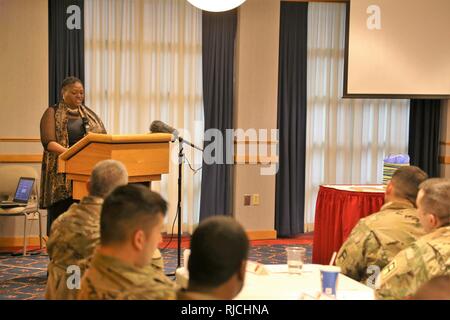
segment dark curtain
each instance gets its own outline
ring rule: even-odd
[[[276,178],[276,198],[275,227],[279,237],[290,237],[304,232],[305,164],[306,139],[307,75],[307,45],[308,3],[281,2],[280,32],[279,63],[278,110],[279,150],[279,168]]]
[[[426,172],[427,172],[430,177],[440,177],[439,151],[441,104],[441,100],[411,100],[410,107],[409,149],[409,154],[411,158],[411,164],[419,167]]]
[[[84,83],[84,0],[48,0],[49,26],[49,101],[50,105],[56,104],[60,99],[60,87],[63,80],[68,76],[74,76],[80,78]]]
[[[234,91],[233,87],[235,40],[237,28],[237,9],[226,12],[214,13],[203,11],[202,16],[202,27],[203,81],[204,119],[205,130],[212,129],[217,129],[221,131],[224,142],[221,150],[223,154],[223,164],[207,164],[203,161],[200,210],[200,220],[216,215],[232,215],[232,164],[226,164],[226,158],[232,154],[233,142],[230,147],[225,144],[225,129],[233,129],[233,113]],[[206,149],[210,143],[214,143],[214,139],[203,142]],[[218,155],[214,152],[214,156]]]

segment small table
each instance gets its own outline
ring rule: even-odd
[[[340,248],[360,219],[380,210],[384,202],[385,189],[383,185],[321,185],[319,191],[316,204],[312,262],[319,264],[328,264],[334,252],[338,252]]]
[[[302,274],[289,274],[288,269],[286,264],[282,265],[264,265],[269,273],[268,275],[259,275],[247,271],[243,289],[235,299],[238,300],[291,300],[316,299],[321,290],[320,271],[320,265],[308,264],[304,264]],[[374,300],[374,290],[342,274],[338,276],[337,293],[337,300]],[[183,287],[187,285],[188,274],[184,268],[179,268],[176,273],[177,283]]]

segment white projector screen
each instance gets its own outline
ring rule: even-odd
[[[346,57],[344,81],[344,97],[368,97],[413,98],[417,97],[444,98],[450,97],[450,0],[351,0],[347,12],[347,30]]]

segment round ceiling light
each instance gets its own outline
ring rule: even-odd
[[[247,0],[188,0],[189,3],[198,8],[205,11],[218,12],[228,11],[237,7],[244,3]]]

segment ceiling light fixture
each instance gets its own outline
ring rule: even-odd
[[[243,4],[246,0],[188,0],[189,3],[198,8],[205,11],[218,12],[228,11],[237,7]]]

